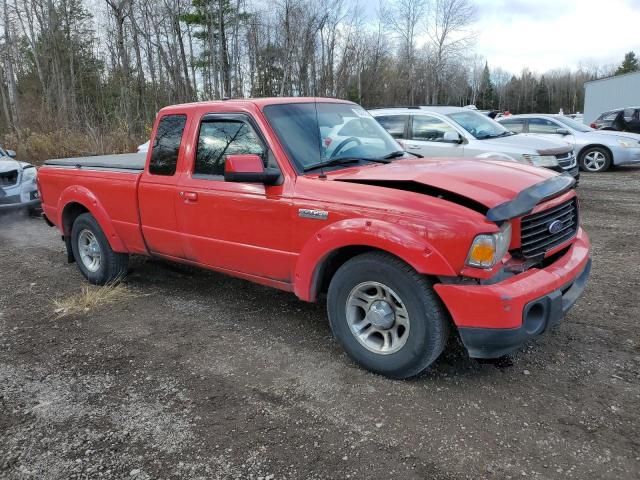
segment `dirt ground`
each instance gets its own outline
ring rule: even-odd
[[[457,348],[450,349],[427,373],[412,381],[392,381],[361,370],[350,361],[331,337],[323,305],[304,304],[291,295],[213,273],[144,259],[135,259],[126,286],[135,297],[60,318],[53,301],[80,295],[86,284],[74,264],[66,264],[63,246],[56,232],[37,219],[0,218],[0,477],[13,479],[174,478],[311,479],[319,478],[480,479],[640,479],[640,247],[640,168],[621,168],[605,174],[583,176],[579,190],[585,227],[593,240],[593,275],[582,299],[558,328],[538,339],[501,366],[476,363]]]

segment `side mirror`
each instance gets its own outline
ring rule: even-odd
[[[227,155],[225,162],[225,171],[224,175],[225,181],[232,182],[259,183],[267,185],[273,185],[278,181],[281,175],[279,170],[270,168],[264,169],[263,161],[260,156],[253,154],[240,154],[238,155]]]
[[[564,136],[569,135],[570,133],[567,129],[561,128],[557,129],[556,129],[555,133]]]
[[[449,143],[454,143],[458,144],[462,143],[462,140],[460,136],[457,132],[452,131],[449,131],[445,132],[443,137],[443,141]]]
[[[16,156],[16,152],[13,150],[6,150],[7,155],[12,158],[15,158]]]

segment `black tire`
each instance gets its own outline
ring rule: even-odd
[[[578,161],[580,170],[593,173],[598,173],[603,172],[611,168],[612,164],[612,158],[611,153],[607,149],[600,147],[590,147],[581,152]],[[588,156],[593,154],[599,155],[604,157],[604,162],[601,167],[595,168],[584,165]]]
[[[357,256],[344,263],[335,274],[330,283],[327,301],[328,316],[333,334],[351,358],[365,369],[388,377],[400,379],[412,377],[423,371],[437,359],[445,348],[449,334],[449,320],[448,315],[440,300],[435,293],[430,282],[411,267],[397,258],[382,252],[372,252]],[[376,353],[364,347],[352,332],[347,318],[348,314],[347,301],[354,288],[366,282],[378,282],[391,289],[402,301],[410,319],[406,342],[397,352],[385,354]]]
[[[110,283],[114,283],[122,279],[127,274],[129,255],[127,254],[114,252],[109,244],[105,235],[95,218],[90,213],[85,213],[78,216],[73,223],[71,235],[71,243],[74,257],[77,265],[81,272],[90,283],[98,285],[104,285]],[[94,236],[99,246],[101,258],[99,266],[95,271],[91,271],[84,262],[80,255],[79,238],[82,231],[90,231]]]

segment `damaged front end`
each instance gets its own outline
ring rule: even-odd
[[[26,163],[16,161],[12,159],[11,158],[0,158],[0,211],[15,210],[26,210],[33,214],[40,210],[41,201],[39,195],[36,181],[37,177],[37,171],[34,166]]]

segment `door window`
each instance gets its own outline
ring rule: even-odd
[[[236,154],[256,154],[265,159],[265,147],[253,128],[247,123],[235,120],[208,120],[201,123],[194,170],[194,174],[220,177],[224,176],[225,160],[227,155]]]
[[[518,120],[514,119],[512,120],[508,120],[500,121],[501,124],[510,131],[517,133],[521,133],[523,132],[524,122],[523,120]]]
[[[556,132],[560,127],[556,123],[546,119],[538,118],[529,118],[529,133],[544,134],[556,134]]]
[[[411,139],[418,140],[436,142],[442,142],[446,132],[450,132],[459,133],[452,126],[439,118],[427,115],[414,115],[412,120]]]
[[[166,115],[160,119],[153,144],[149,166],[149,174],[171,176],[175,174],[181,141],[187,119],[186,115]]]
[[[380,116],[374,117],[378,122],[393,138],[399,139],[403,139],[405,136],[405,128],[408,117],[407,115],[387,115],[385,116]]]

